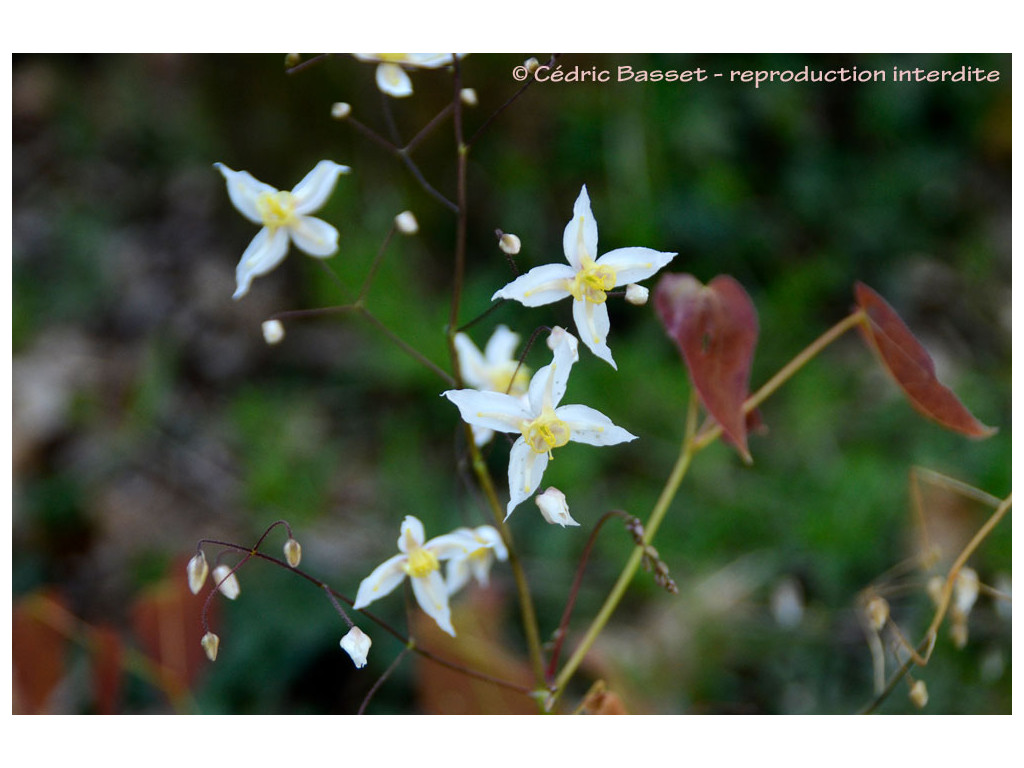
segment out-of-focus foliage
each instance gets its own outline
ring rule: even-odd
[[[252,543],[270,522],[287,518],[303,548],[303,566],[349,596],[372,567],[391,554],[403,515],[418,515],[430,536],[489,520],[459,469],[461,433],[454,408],[437,396],[445,385],[356,315],[330,315],[288,323],[285,342],[270,349],[259,326],[273,312],[351,302],[396,212],[414,210],[421,234],[392,241],[366,302],[379,320],[443,368],[455,221],[396,160],[329,112],[333,101],[351,102],[357,119],[389,135],[372,66],[341,56],[287,77],[280,56],[160,56],[18,56],[13,65],[13,218],[15,711],[352,712],[402,646],[363,621],[374,640],[368,668],[356,671],[337,643],[346,628],[318,589],[269,565],[253,562],[240,571],[241,596],[211,617],[222,644],[215,665],[198,658],[202,598],[183,593],[184,563],[200,537]],[[729,56],[667,55],[563,55],[562,68],[752,70],[977,66],[1002,72],[998,83],[728,83],[537,83],[477,139],[470,157],[469,259],[461,322],[480,314],[512,273],[492,234],[497,227],[522,238],[519,270],[561,259],[561,234],[581,185],[587,184],[604,250],[635,245],[680,252],[670,271],[735,276],[752,296],[761,324],[751,383],[756,387],[853,306],[853,281],[869,283],[891,302],[932,354],[939,375],[981,421],[1001,428],[989,441],[972,442],[919,418],[852,334],[830,348],[761,408],[767,433],[750,437],[751,468],[722,445],[699,455],[656,542],[682,592],[669,596],[641,574],[584,669],[576,701],[599,676],[632,712],[850,712],[871,697],[871,659],[854,610],[858,592],[916,551],[907,472],[920,464],[1002,497],[1010,491],[1010,56]],[[688,391],[684,369],[650,308],[611,302],[615,371],[582,353],[566,401],[591,404],[642,439],[614,449],[563,448],[544,479],[566,491],[581,529],[547,527],[529,501],[510,520],[537,603],[542,634],[554,631],[588,531],[607,508],[647,515],[676,456]],[[218,160],[286,190],[323,157],[353,167],[319,215],[342,232],[330,269],[295,251],[240,302],[232,302],[234,266],[256,229],[233,210],[212,163]],[[984,595],[972,614],[970,642],[958,651],[944,632],[926,670],[931,712],[1010,711],[1010,623]],[[511,576],[498,567],[491,594],[455,598],[455,621],[487,606],[486,648],[502,643],[513,671],[522,648]],[[465,112],[468,136],[518,88],[510,73],[527,55],[470,55],[461,71],[481,102]],[[592,556],[571,629],[592,617],[629,553],[629,535],[609,524]],[[370,712],[407,712],[446,707],[423,663],[406,660],[374,697]],[[415,96],[390,103],[398,132],[406,141],[450,100],[451,75],[440,70],[413,73]],[[572,325],[568,303],[530,310],[509,302],[468,331],[481,346],[499,321],[528,337],[537,325]],[[424,174],[444,195],[454,195],[454,140],[448,120],[413,155]],[[983,507],[929,495],[934,524],[968,536],[985,520]],[[1011,568],[1008,518],[970,561],[986,584]],[[893,613],[914,638],[931,617],[922,575],[893,603]],[[373,608],[399,628],[407,625],[398,593]],[[503,478],[508,449],[499,440],[488,455],[497,478]],[[882,711],[913,711],[903,686]],[[534,368],[546,363],[547,348],[538,343],[526,360]]]

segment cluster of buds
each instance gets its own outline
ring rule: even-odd
[[[669,574],[669,567],[660,557],[656,549],[647,543],[644,547],[642,564],[645,570],[653,573],[654,580],[656,584],[671,594],[678,594],[679,590],[677,585]]]

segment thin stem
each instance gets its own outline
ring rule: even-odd
[[[393,222],[384,239],[373,260],[354,303],[361,306],[365,299],[371,284],[377,273],[381,264],[387,248],[396,231],[396,224]]]
[[[641,562],[647,545],[651,544],[655,535],[669,508],[697,450],[694,438],[697,415],[697,399],[695,391],[691,389],[687,417],[687,423],[680,453],[645,527],[643,542],[635,547],[619,577],[580,643],[555,680],[553,693],[544,704],[550,709],[562,692],[616,609]]]
[[[479,138],[495,119],[509,107],[535,82],[532,77],[528,77],[527,81],[508,99],[490,115],[476,131],[466,144],[471,147]],[[549,68],[561,54],[556,52],[550,58],[547,64]]]
[[[407,153],[411,153],[419,143],[427,137],[455,108],[455,102],[448,104],[432,119],[406,144],[402,151]]]
[[[364,698],[356,714],[360,715],[364,714],[366,708],[374,695],[398,666],[411,649],[407,646],[401,650],[399,654],[381,675],[368,692]]]

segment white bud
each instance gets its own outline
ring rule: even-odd
[[[563,527],[580,525],[570,515],[565,495],[555,487],[550,487],[534,499],[545,521],[551,524],[558,524]]]
[[[335,102],[331,108],[331,117],[336,120],[344,120],[351,114],[352,108],[350,104],[345,102]]]
[[[357,669],[365,666],[367,662],[367,655],[372,643],[371,638],[354,625],[345,636],[340,641],[341,648],[347,652],[352,659]]]
[[[289,538],[285,543],[283,549],[286,561],[290,567],[295,568],[300,564],[301,558],[301,546],[298,541],[293,538]]]
[[[935,575],[930,578],[927,584],[927,592],[934,605],[938,606],[941,601],[945,583],[945,579],[941,576]]]
[[[217,565],[213,571],[213,579],[221,593],[229,599],[234,600],[240,595],[240,586],[236,576],[228,565]]]
[[[400,233],[410,236],[416,234],[419,230],[418,223],[414,215],[411,211],[404,211],[396,216],[394,222],[397,229]]]
[[[464,105],[473,107],[478,105],[478,98],[475,90],[471,88],[465,88],[460,91],[460,99]]]
[[[262,331],[265,341],[269,345],[275,345],[281,342],[285,336],[285,330],[283,324],[277,319],[262,322]]]
[[[296,66],[301,63],[302,59],[301,54],[297,53],[288,53],[285,58],[285,68],[292,68]]]
[[[980,582],[977,572],[969,567],[964,567],[960,571],[954,584],[954,613],[965,618],[969,614],[979,594]]]
[[[647,288],[634,283],[627,285],[625,294],[625,298],[628,303],[639,306],[645,305],[648,301],[649,291]]]
[[[509,255],[515,255],[519,253],[521,249],[521,241],[519,237],[513,234],[506,233],[502,233],[499,239],[498,243],[500,250]]]
[[[879,596],[874,596],[868,603],[865,610],[867,616],[873,628],[876,632],[881,630],[885,625],[889,618],[890,608],[888,602],[883,598]]]
[[[540,63],[536,57],[532,57],[524,61],[524,65],[529,73],[532,74],[540,67]]]
[[[574,335],[559,326],[554,326],[546,342],[550,350],[555,351],[561,343],[566,343],[570,344],[573,352],[573,358],[574,362],[579,360],[578,349],[578,341]]]
[[[928,693],[925,683],[921,680],[916,680],[912,686],[909,695],[910,700],[917,708],[922,709],[928,704]]]
[[[198,594],[204,584],[209,572],[208,565],[204,553],[200,550],[189,562],[187,566],[187,572],[189,588],[193,594]]]
[[[201,644],[208,658],[211,662],[215,661],[219,650],[219,636],[212,632],[208,632],[201,638]]]

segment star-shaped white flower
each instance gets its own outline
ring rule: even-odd
[[[402,67],[433,69],[453,63],[453,56],[449,53],[430,53],[426,54],[408,53],[352,53],[354,57],[362,61],[378,62],[376,73],[376,82],[380,91],[398,99],[413,94],[412,82]],[[460,58],[465,54],[457,54]]]
[[[447,569],[447,587],[449,594],[453,594],[464,586],[472,576],[481,586],[487,587],[489,580],[489,572],[495,560],[505,561],[508,557],[508,553],[499,533],[494,527],[485,525],[474,529],[461,528],[452,533],[464,536],[468,547],[465,554],[449,558]]]
[[[414,596],[423,610],[434,619],[442,630],[454,637],[455,633],[451,623],[446,582],[440,571],[440,561],[467,555],[469,545],[464,535],[454,533],[436,537],[424,543],[425,534],[422,522],[409,514],[402,523],[398,546],[401,553],[385,561],[360,583],[353,607],[358,610],[393,591],[406,577],[410,577]]]
[[[619,248],[597,258],[598,234],[585,184],[575,202],[573,219],[566,226],[563,236],[563,246],[568,265],[552,264],[535,267],[496,292],[492,298],[514,299],[526,306],[539,306],[572,296],[574,320],[581,340],[593,353],[617,369],[606,340],[611,323],[606,305],[607,292],[616,287],[638,282],[651,276],[671,261],[676,254],[639,247]]]
[[[461,378],[465,385],[478,390],[501,392],[520,398],[525,397],[530,379],[530,369],[520,364],[514,353],[520,337],[504,325],[499,325],[491,336],[482,353],[464,332],[456,334],[454,341],[458,355]],[[493,430],[473,425],[474,440],[478,446],[486,445],[493,437]]]
[[[269,272],[281,263],[287,254],[290,240],[301,250],[314,257],[323,258],[333,255],[337,250],[338,232],[332,225],[309,215],[323,206],[332,192],[339,176],[350,171],[348,167],[323,159],[290,191],[281,191],[256,179],[249,172],[232,170],[222,163],[213,164],[226,179],[228,193],[233,204],[243,216],[262,227],[243,254],[236,270],[237,289],[232,297],[237,300],[248,292],[253,279]]]
[[[552,363],[538,370],[531,380],[526,401],[501,393],[476,391],[467,389],[446,391],[442,394],[457,406],[465,422],[499,431],[520,435],[511,448],[508,476],[510,496],[506,517],[538,488],[553,450],[571,441],[601,446],[612,445],[633,440],[636,436],[613,424],[608,417],[592,408],[582,405],[559,405],[566,389],[568,377],[576,355],[576,339],[567,332],[555,346]]]

